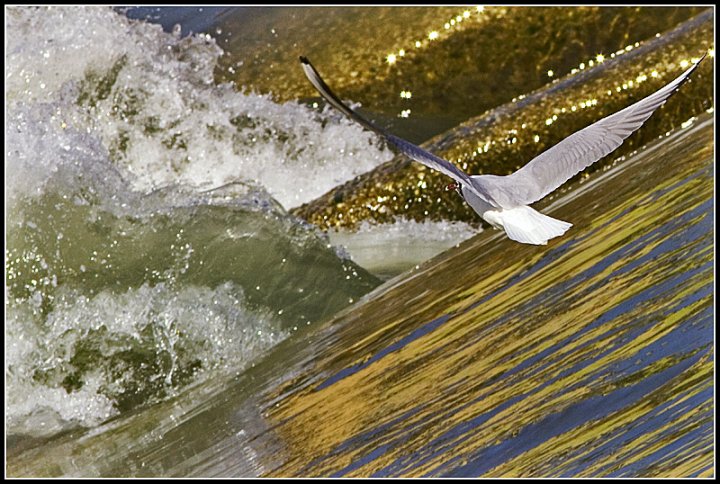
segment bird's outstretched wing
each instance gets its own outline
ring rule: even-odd
[[[602,119],[591,125],[571,135],[539,155],[511,175],[494,177],[473,177],[473,181],[484,189],[504,208],[531,204],[552,192],[573,176],[616,149],[654,113],[688,78],[705,56],[674,80],[659,90],[634,104]]]
[[[412,159],[422,164],[440,172],[452,178],[475,192],[479,197],[492,204],[497,205],[483,188],[474,186],[468,175],[451,163],[403,139],[397,137],[376,126],[343,103],[331,90],[321,77],[317,71],[306,57],[301,56],[300,59],[305,75],[324,99],[341,112],[361,125],[383,137],[391,146]]]

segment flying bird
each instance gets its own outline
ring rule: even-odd
[[[405,140],[391,134],[366,119],[343,103],[331,90],[307,58],[301,56],[300,60],[305,75],[326,101],[345,115],[385,139],[389,145],[410,158],[450,177],[455,181],[447,187],[456,190],[481,217],[494,227],[505,231],[509,238],[520,243],[544,245],[551,239],[563,235],[573,224],[552,218],[533,209],[529,205],[541,199],[559,187],[576,174],[615,150],[653,114],[688,78],[705,56],[700,59],[673,81],[643,99],[576,132],[542,153],[514,173],[505,176],[491,175],[469,176],[451,163]]]

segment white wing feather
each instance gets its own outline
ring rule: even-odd
[[[446,175],[475,192],[482,199],[495,205],[487,192],[481,187],[474,186],[469,176],[447,160],[438,157],[414,144],[395,136],[376,126],[343,103],[332,91],[306,57],[300,57],[303,69],[307,78],[327,102],[347,116],[365,127],[385,138],[388,143],[402,153],[414,160]]]
[[[566,138],[536,157],[519,170],[508,176],[477,176],[472,178],[476,187],[485,191],[503,208],[509,208],[531,204],[552,192],[573,176],[618,148],[628,136],[641,127],[644,122],[659,108],[688,77],[704,57],[674,80],[654,93],[626,108],[606,117]]]

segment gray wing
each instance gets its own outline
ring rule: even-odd
[[[509,176],[499,177],[474,178],[474,182],[483,188],[505,208],[533,203],[555,190],[573,176],[616,149],[660,107],[690,75],[704,57],[674,80],[659,90],[634,104],[603,119],[571,135],[536,157],[523,167]]]
[[[450,177],[474,191],[479,197],[492,204],[496,205],[486,190],[482,187],[475,186],[467,175],[453,164],[405,140],[395,136],[378,127],[344,104],[330,89],[306,57],[301,56],[300,60],[305,74],[308,79],[325,100],[341,112],[358,123],[381,136],[393,147],[410,158],[422,164],[440,172]]]

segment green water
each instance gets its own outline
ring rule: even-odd
[[[713,48],[713,11],[700,8],[489,8],[464,16],[464,8],[252,8],[219,20],[218,46],[232,49],[222,57],[203,37],[179,39],[128,24],[102,10],[76,10],[97,32],[88,46],[85,28],[52,21],[53,42],[45,42],[35,26],[43,17],[12,11],[13,27],[28,38],[10,50],[9,171],[6,253],[6,379],[9,389],[6,474],[14,477],[477,476],[530,477],[712,477],[714,473],[714,52],[683,87],[624,148],[534,207],[574,225],[565,235],[542,247],[516,244],[494,229],[479,230],[459,200],[441,192],[445,179],[397,158],[291,212],[269,193],[278,186],[285,201],[293,189],[363,153],[382,154],[375,142],[329,115],[214,86],[211,75],[284,100],[314,101],[297,65],[297,52],[310,56],[336,89],[399,134],[405,132],[453,161],[481,170],[510,169],[585,124],[661,86],[694,57]],[[366,232],[356,240],[348,230],[335,239],[364,249],[362,267],[351,261],[317,228],[391,219],[398,214],[413,222],[467,220],[479,234],[459,244],[434,241],[410,250],[386,250]],[[250,172],[262,161],[292,182],[271,187],[253,176],[225,184],[227,173]],[[56,67],[54,47],[85,52]],[[75,70],[68,84],[54,85],[55,73]],[[97,59],[103,70],[74,66],[85,57]],[[423,264],[415,260],[425,247],[440,254]],[[476,61],[480,50],[499,67],[494,71]],[[459,96],[442,93],[445,84]]]
[[[263,361],[234,381],[212,381],[175,399],[84,432],[67,435],[10,458],[10,475],[267,476],[391,475],[524,476],[711,476],[713,470],[713,117],[705,115],[692,126],[655,143],[625,163],[591,179],[547,209],[551,215],[574,220],[570,236],[544,247],[520,246],[487,231],[401,278],[387,283],[323,327],[280,343]]]

